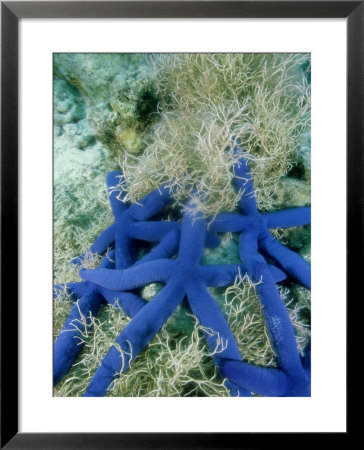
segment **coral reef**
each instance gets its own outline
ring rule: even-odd
[[[309,79],[309,57],[305,55],[67,55],[55,55],[55,228],[55,283],[79,282],[77,267],[68,263],[77,255],[86,251],[103,230],[115,222],[105,198],[103,186],[106,172],[117,168],[115,161],[119,158],[127,180],[115,189],[124,200],[134,202],[152,190],[164,184],[173,192],[175,207],[169,206],[155,220],[173,220],[177,225],[190,197],[189,212],[198,217],[200,212],[206,217],[210,231],[215,213],[235,210],[241,194],[234,186],[234,166],[239,162],[230,144],[237,136],[242,143],[251,167],[259,211],[263,212],[295,206],[305,206],[310,204]],[[188,305],[182,302],[149,345],[135,360],[129,369],[118,378],[107,395],[145,396],[176,395],[230,395],[214,364],[202,334],[203,327],[190,317]],[[216,300],[223,312],[235,337],[240,352],[246,362],[261,366],[279,367],[254,285],[242,273],[229,288],[209,287],[208,291]],[[114,341],[130,320],[117,302],[108,306],[103,297],[97,318],[83,310],[77,319],[87,326],[79,326],[77,341],[83,349],[66,375],[55,388],[54,395],[82,395],[100,363]],[[296,345],[302,355],[309,340],[310,330],[310,292],[288,277],[278,288],[295,330]],[[239,231],[221,234],[221,245],[215,249],[204,249],[201,264],[241,263],[239,255]],[[274,237],[298,252],[309,262],[310,226],[270,230]],[[54,300],[54,335],[56,340],[74,304],[75,296],[70,289],[62,289]],[[150,303],[164,285],[152,282],[131,293]],[[79,261],[85,268],[96,268],[102,258],[89,250],[85,259]],[[136,258],[140,259],[149,255],[152,245],[137,240]],[[115,269],[114,255],[108,251],[109,269]],[[183,349],[194,353],[190,361]]]
[[[77,272],[70,267],[69,263],[71,259],[84,250],[88,244],[88,240],[93,238],[112,221],[112,217],[104,193],[105,173],[112,169],[108,156],[108,152],[97,140],[94,133],[87,120],[87,107],[81,94],[77,89],[64,80],[56,78],[54,84],[54,185],[53,193],[54,197],[54,263],[55,281],[59,283],[77,278]],[[93,199],[92,212],[89,203],[89,198]]]
[[[136,261],[135,240],[141,240],[161,243],[140,260],[136,265],[173,255],[177,247],[180,224],[169,221],[153,221],[147,220],[161,211],[171,198],[168,190],[164,188],[152,192],[139,201],[128,208],[122,201],[116,188],[119,180],[123,175],[119,172],[110,172],[107,177],[107,185],[110,194],[109,199],[115,219],[114,223],[101,233],[91,247],[90,251],[76,258],[72,262],[79,265],[92,253],[104,254],[109,247],[113,246],[115,250],[106,255],[102,261],[100,267],[121,270],[129,267]],[[125,313],[132,317],[146,304],[145,300],[130,292],[120,292],[116,294],[108,289],[99,287],[93,283],[85,281],[54,286],[54,296],[62,295],[64,291],[78,301],[73,307],[55,343],[53,357],[54,385],[58,384],[61,379],[67,372],[84,346],[80,343],[80,337],[90,326],[92,316],[97,316],[103,301],[122,308]],[[215,236],[209,233],[206,238],[207,245],[214,246],[218,245],[219,241]]]
[[[255,283],[273,346],[278,358],[278,369],[272,369],[256,367],[240,361],[228,361],[223,363],[222,370],[227,377],[238,385],[242,385],[250,390],[264,395],[275,396],[283,395],[294,396],[306,396],[310,394],[310,381],[305,374],[300,360],[293,328],[283,302],[275,285],[277,278],[273,274],[259,250],[274,260],[283,271],[297,280],[309,290],[311,285],[311,270],[309,264],[301,257],[281,244],[269,233],[269,229],[278,227],[283,228],[310,224],[310,208],[304,207],[267,213],[263,215],[258,212],[255,199],[253,186],[248,166],[245,158],[241,158],[235,169],[235,186],[244,192],[239,203],[241,214],[222,214],[217,216],[211,227],[214,231],[242,231],[239,246],[240,257],[252,282]]]
[[[237,205],[239,198],[232,185],[232,168],[236,161],[230,146],[234,138],[238,138],[249,157],[259,208],[264,211],[283,206],[279,200],[285,188],[281,181],[297,163],[297,154],[303,134],[309,130],[310,120],[310,87],[303,67],[308,55],[298,54],[165,54],[151,56],[150,61],[155,73],[156,92],[159,97],[160,119],[153,128],[153,133],[143,153],[138,158],[125,154],[122,159],[128,199],[135,200],[165,182],[173,185],[176,200],[183,206],[195,186],[199,196],[194,197],[193,210],[203,212],[205,216],[211,216],[221,211],[234,209]]]
[[[55,54],[54,58],[55,76],[65,81],[78,90],[88,105],[87,112],[87,118],[100,142],[110,151],[112,157],[116,158],[124,151],[136,155],[140,154],[144,148],[143,140],[148,129],[156,118],[157,106],[158,101],[155,94],[150,74],[146,67],[146,56],[141,54]]]
[[[103,269],[97,269],[91,272],[86,269],[81,269],[80,274],[82,278],[90,281],[112,290],[129,290],[152,282],[159,281],[165,283],[165,287],[144,307],[125,328],[116,341],[118,345],[111,348],[98,369],[85,394],[87,396],[96,396],[105,395],[107,389],[117,373],[122,372],[128,368],[130,363],[162,327],[165,322],[186,295],[190,306],[194,314],[199,317],[203,312],[200,305],[206,302],[209,308],[211,301],[214,314],[221,314],[204,286],[223,286],[231,283],[239,271],[239,265],[205,266],[199,265],[205,241],[206,225],[203,219],[193,222],[190,216],[186,213],[183,218],[180,243],[177,259],[161,259],[148,263],[144,263],[132,268],[123,271]],[[213,317],[201,324],[207,329],[207,338],[210,349],[214,353],[214,358],[218,358],[220,354],[234,354],[234,350],[228,350],[215,331]]]
[[[303,369],[297,348],[293,327],[275,284],[286,278],[285,272],[295,277],[306,286],[310,287],[310,268],[307,263],[293,252],[282,246],[273,238],[269,239],[268,228],[298,226],[310,222],[309,208],[269,213],[262,217],[257,210],[250,175],[245,159],[240,157],[239,164],[235,171],[238,188],[244,187],[245,191],[240,201],[242,215],[225,214],[217,216],[211,227],[217,231],[243,231],[240,243],[240,254],[243,265],[200,266],[205,241],[206,225],[201,214],[193,220],[188,213],[184,214],[177,260],[159,259],[124,270],[115,270],[102,268],[94,270],[80,269],[81,277],[104,288],[116,291],[133,289],[149,283],[157,281],[165,283],[165,287],[146,305],[139,312],[120,334],[97,370],[84,396],[104,396],[117,374],[127,370],[133,360],[155,335],[185,296],[193,312],[200,321],[205,330],[205,335],[215,363],[223,375],[228,379],[227,384],[233,395],[248,396],[251,392],[272,396],[286,395],[291,396],[307,396],[310,391],[309,382]],[[238,347],[224,316],[207,290],[205,286],[225,286],[233,283],[240,270],[248,273],[250,278],[256,285],[274,348],[278,356],[278,368],[259,368],[242,361]],[[258,240],[263,249],[278,262],[282,269],[273,266],[269,267],[262,256],[258,255]]]

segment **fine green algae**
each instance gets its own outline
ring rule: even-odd
[[[170,185],[175,195],[175,204],[167,208],[163,218],[181,219],[181,209],[193,184],[198,188],[192,212],[201,211],[208,216],[223,210],[235,211],[240,194],[233,189],[231,168],[235,161],[230,145],[238,138],[249,158],[259,209],[266,211],[310,204],[310,63],[308,54],[151,55],[99,54],[59,54],[54,56],[54,275],[56,283],[78,281],[78,267],[70,266],[71,259],[87,250],[93,241],[113,220],[106,193],[105,178],[108,171],[121,166],[126,176],[127,197],[133,201],[164,182]],[[203,334],[203,329],[185,302],[181,303],[162,330],[109,391],[108,396],[228,396],[229,392],[214,365]],[[275,366],[276,362],[254,285],[246,278],[240,276],[232,287],[208,289],[221,307],[234,334],[244,360],[262,366]],[[130,319],[120,309],[105,305],[81,338],[85,346],[69,372],[54,389],[54,396],[81,396],[106,353]],[[295,283],[286,280],[279,289],[295,328],[298,349],[302,351],[310,336],[310,291]],[[221,245],[213,250],[205,248],[202,264],[239,263],[238,235],[234,233],[221,234]],[[286,230],[274,230],[275,236],[310,261],[310,225]],[[58,335],[73,303],[65,293],[54,300],[54,339]],[[149,302],[159,291],[162,284],[152,283],[137,292]],[[90,269],[99,265],[100,257],[94,255],[84,263]],[[151,249],[145,244],[139,251],[140,257]]]
[[[238,138],[249,160],[258,204],[260,210],[269,210],[280,206],[281,179],[303,158],[304,149],[302,144],[303,134],[308,132],[310,127],[310,88],[304,67],[309,55],[293,54],[165,54],[153,56],[149,61],[155,74],[156,92],[159,98],[160,118],[152,129],[150,139],[142,155],[134,158],[124,154],[122,166],[125,174],[128,199],[135,200],[164,182],[170,185],[173,190],[176,201],[183,204],[194,188],[198,191],[194,198],[193,212],[201,211],[208,217],[224,210],[234,210],[239,198],[232,185],[232,168],[237,159],[231,148]]]

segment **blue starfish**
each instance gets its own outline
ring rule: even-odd
[[[112,171],[107,176],[107,185],[110,195],[109,199],[114,217],[114,223],[104,230],[95,241],[90,248],[91,253],[104,254],[107,249],[114,244],[118,262],[117,264],[119,269],[126,268],[135,262],[136,258],[135,251],[135,240],[142,240],[152,242],[158,242],[170,231],[178,227],[178,223],[167,221],[149,221],[148,219],[160,212],[171,200],[170,190],[165,186],[151,192],[138,202],[129,206],[124,200],[124,195],[117,195],[115,188],[120,182],[123,174],[119,171]],[[87,253],[73,259],[72,263],[80,265]]]
[[[166,186],[156,189],[131,206],[123,201],[124,197],[118,194],[115,188],[123,177],[122,172],[118,171],[113,171],[108,174],[106,179],[110,203],[114,216],[114,223],[104,230],[93,243],[90,248],[91,253],[104,254],[108,247],[114,246],[116,254],[116,269],[124,269],[130,267],[136,260],[135,244],[137,240],[146,241],[154,243],[158,242],[171,231],[176,229],[180,229],[181,225],[179,222],[167,221],[151,221],[150,218],[161,212],[166,205],[171,202],[172,197],[169,190]],[[215,234],[209,232],[206,237],[206,246],[213,248],[219,245],[219,240]],[[80,265],[86,256],[88,252],[71,260],[75,264]],[[69,285],[71,290],[73,285]]]
[[[218,215],[211,226],[212,231],[229,232],[241,232],[239,247],[240,258],[244,265],[251,280],[255,283],[274,350],[277,355],[278,368],[261,368],[239,361],[223,361],[222,370],[227,377],[239,386],[243,386],[250,391],[269,396],[310,396],[309,377],[310,368],[309,354],[305,360],[306,372],[302,366],[296,343],[294,330],[283,302],[275,284],[277,282],[260,251],[272,258],[284,272],[290,275],[310,290],[310,265],[296,253],[282,245],[270,234],[269,229],[279,227],[283,228],[310,224],[310,207],[303,207],[262,214],[258,211],[248,165],[243,155],[238,164],[234,166],[236,188],[243,192],[239,204],[241,214],[226,213]]]
[[[212,352],[214,361],[217,366],[221,367],[222,361],[235,360],[241,361],[240,353],[232,333],[219,307],[207,290],[207,286],[217,287],[230,285],[239,273],[244,270],[243,265],[236,264],[220,265],[200,265],[206,233],[206,224],[202,216],[197,216],[194,220],[185,212],[183,219],[179,249],[177,259],[161,259],[141,264],[129,269],[123,270],[98,269],[94,270],[80,269],[80,277],[112,290],[127,290],[136,288],[156,281],[165,283],[165,287],[144,307],[138,312],[117,338],[116,341],[124,353],[129,354],[132,350],[132,355],[128,360],[117,350],[115,346],[111,348],[101,363],[84,395],[89,396],[104,396],[112,382],[120,371],[126,371],[132,361],[142,351],[161,328],[182,300],[186,296],[192,311],[198,318],[205,329],[214,330],[215,334],[205,333],[209,347]],[[248,390],[231,382],[227,384],[234,395],[249,396]],[[285,277],[281,270],[273,268],[273,272],[279,280]],[[223,348],[219,353],[214,353],[219,344],[223,338]]]
[[[135,265],[155,259],[172,257],[178,249],[180,223],[173,222],[136,222],[133,218],[145,219],[158,213],[165,205],[169,201],[170,197],[166,190],[156,190],[149,194],[138,205],[133,205],[128,209],[118,198],[116,192],[113,188],[122,174],[119,172],[110,172],[107,177],[107,186],[110,191],[110,202],[115,218],[114,224],[105,230],[93,244],[91,250],[98,253],[104,253],[109,245],[115,244],[115,251],[110,252],[101,262],[100,268],[118,269],[129,267],[136,257],[130,250],[133,238],[143,239],[153,241],[162,240],[154,249]],[[106,302],[114,305],[121,306],[126,314],[132,317],[148,302],[131,292],[113,292],[107,289],[101,288],[93,283],[84,281],[54,286],[55,296],[61,294],[66,290],[74,300],[80,299],[74,306],[55,343],[53,358],[54,385],[58,384],[62,377],[67,373],[83,347],[81,336],[91,324],[91,315],[96,316],[102,304]],[[213,247],[219,243],[219,239],[213,234],[209,233],[206,239],[206,244]],[[84,257],[80,257],[77,262],[81,261]]]
[[[170,259],[177,249],[179,238],[179,226],[169,232],[151,253],[128,269],[122,270],[105,261],[99,270],[80,270],[80,276],[88,281],[72,284],[71,288],[76,293],[85,295],[81,298],[90,312],[89,297],[82,289],[91,289],[93,293],[115,302],[115,297],[126,295],[128,300],[122,306],[126,309],[136,307],[130,314],[133,318],[116,340],[123,352],[133,351],[128,362],[115,347],[111,348],[95,374],[84,396],[103,396],[117,374],[127,369],[132,361],[161,328],[185,295],[193,312],[205,328],[214,330],[215,334],[206,333],[207,341],[221,375],[229,379],[227,384],[233,395],[249,396],[251,391],[264,395],[309,395],[307,374],[310,368],[309,354],[305,358],[303,368],[297,351],[293,329],[275,283],[284,279],[287,273],[292,275],[306,286],[310,284],[309,266],[297,255],[279,244],[269,233],[268,229],[277,226],[298,226],[309,222],[309,208],[300,208],[261,215],[257,210],[248,167],[244,157],[235,168],[237,188],[246,190],[240,203],[241,214],[219,214],[211,226],[214,231],[243,231],[240,240],[240,254],[243,264],[237,265],[201,266],[200,261],[206,238],[206,223],[200,216],[193,222],[188,215],[184,216],[177,260]],[[243,363],[233,336],[225,319],[216,303],[207,291],[206,286],[225,286],[233,282],[238,272],[247,272],[256,285],[274,348],[278,356],[278,369],[261,368]],[[132,293],[117,292],[136,288],[155,281],[163,282],[167,284],[149,304],[144,301],[138,307]],[[269,254],[282,267],[270,266],[258,252],[258,248]],[[119,245],[119,259],[126,262],[125,248]],[[219,353],[213,353],[221,338],[225,344]],[[117,239],[115,245],[118,249]]]
[[[84,345],[81,337],[91,325],[91,316],[96,317],[102,304],[106,302],[117,307],[121,307],[126,315],[133,317],[148,302],[134,293],[126,292],[116,292],[99,286],[89,281],[66,284],[69,291],[79,299],[73,307],[54,345],[53,360],[53,381],[55,386],[68,371],[81,351]],[[178,246],[179,234],[179,230],[173,230],[148,254],[133,266],[163,257],[168,257],[173,256]],[[111,250],[101,261],[100,268],[115,269],[115,251]]]
[[[134,308],[129,311],[130,316],[140,307],[144,306],[143,299],[131,293],[117,293],[109,292],[90,282],[82,282],[78,283],[71,283],[67,287],[70,292],[79,298],[73,307],[54,345],[53,360],[53,381],[55,386],[69,370],[83,347],[81,336],[91,324],[91,315],[96,317],[101,306],[107,299],[111,303],[115,303],[117,296],[119,304],[134,305]],[[112,260],[115,256],[115,252],[113,251],[103,258],[100,267],[107,268],[114,268],[115,264]]]

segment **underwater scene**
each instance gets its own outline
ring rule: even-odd
[[[95,54],[59,53],[53,55],[54,190],[53,395],[59,397],[220,397],[239,396],[302,397],[311,395],[311,270],[310,266],[311,228],[311,69],[310,54]]]

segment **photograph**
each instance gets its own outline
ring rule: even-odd
[[[266,448],[275,440],[285,446],[333,437],[336,443],[350,437],[350,310],[362,272],[360,238],[363,232],[364,1],[205,0],[29,1],[1,1],[1,280],[1,393],[0,448],[70,450],[147,448],[200,449]]]
[[[311,397],[311,53],[59,53],[54,52],[53,65],[53,397]]]

